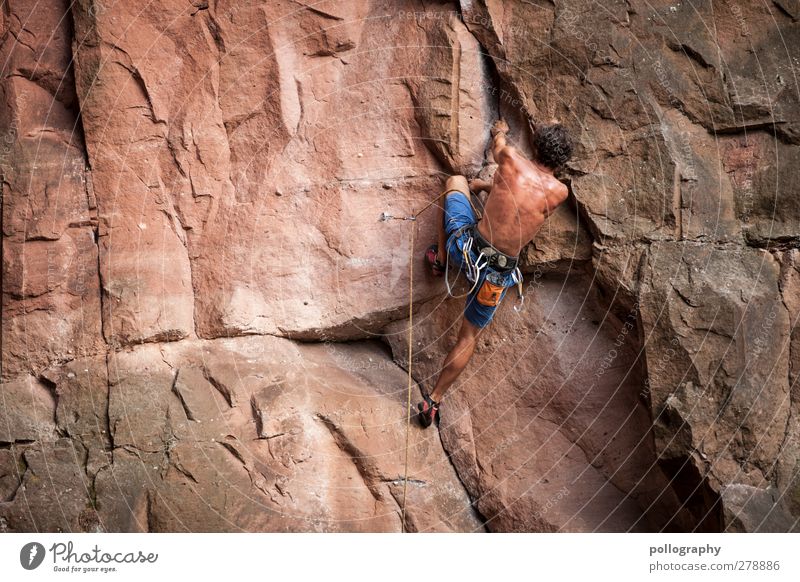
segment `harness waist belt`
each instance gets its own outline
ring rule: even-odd
[[[490,266],[500,271],[504,272],[511,271],[517,268],[518,262],[518,258],[504,253],[497,249],[478,232],[477,224],[471,228],[471,234],[477,245],[477,252],[483,254],[487,259]]]

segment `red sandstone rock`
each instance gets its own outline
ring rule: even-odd
[[[511,295],[505,300],[492,327],[480,340],[474,359],[442,404],[442,439],[472,497],[493,531],[635,531],[666,527],[681,529],[688,524],[656,463],[648,413],[643,400],[636,354],[636,312],[621,322],[594,308],[586,278],[579,274],[567,277],[547,275],[528,285],[523,311],[517,312]],[[415,319],[414,376],[430,391],[458,327],[457,318],[463,308],[463,299],[449,299],[442,303],[427,303]],[[407,359],[404,323],[391,325],[388,338],[400,362]],[[580,295],[563,292],[566,287],[583,291]]]
[[[530,297],[522,315],[506,305],[443,411],[440,447],[436,431],[413,431],[407,529],[461,531],[484,528],[473,503],[495,531],[621,531],[635,529],[782,531],[798,527],[798,243],[800,232],[796,171],[800,133],[793,47],[799,45],[796,2],[699,4],[691,11],[673,2],[610,2],[600,10],[576,0],[542,3],[478,0],[444,3],[370,1],[298,3],[163,2],[145,7],[116,3],[14,0],[0,13],[0,168],[2,172],[2,369],[0,433],[0,531],[79,531],[397,531],[405,408],[405,377],[376,344],[338,341],[385,336],[402,364],[409,295],[409,260],[414,260],[416,378],[427,388],[433,382],[461,309],[425,271],[420,255],[435,237],[435,208],[413,222],[379,221],[380,215],[409,216],[439,193],[446,173],[492,174],[484,158],[489,124],[500,115],[509,120],[512,142],[528,154],[530,126],[558,116],[576,135],[576,155],[560,176],[571,186],[571,196],[522,255]]]
[[[95,241],[93,200],[89,191],[81,129],[78,123],[73,79],[69,68],[71,35],[69,21],[63,18],[68,3],[54,0],[51,10],[43,9],[34,1],[19,1],[5,5],[0,60],[3,64],[0,82],[0,107],[2,191],[3,280],[2,299],[2,378],[10,378],[29,372],[38,373],[54,361],[64,361],[85,353],[94,353],[104,348],[101,328],[97,246]]]

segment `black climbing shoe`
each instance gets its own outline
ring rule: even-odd
[[[439,404],[431,399],[430,396],[425,396],[423,402],[418,404],[419,413],[418,416],[421,427],[426,428],[430,426],[438,416]]]

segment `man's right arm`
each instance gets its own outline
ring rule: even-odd
[[[495,163],[502,164],[503,158],[507,157],[510,152],[510,146],[508,146],[507,141],[506,134],[509,130],[508,124],[502,119],[498,119],[493,125],[491,129],[492,139],[492,153]]]
[[[505,134],[501,132],[494,135],[492,146],[492,153],[495,163],[501,164],[504,158],[510,154],[510,146],[508,146]]]

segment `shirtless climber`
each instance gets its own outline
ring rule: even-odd
[[[571,157],[572,142],[565,128],[558,123],[536,126],[533,138],[535,160],[528,160],[515,148],[507,144],[508,125],[500,119],[492,127],[492,154],[498,166],[492,182],[476,179],[469,183],[464,176],[453,176],[447,179],[439,222],[438,244],[429,247],[426,257],[435,275],[443,275],[446,270],[446,262],[465,272],[471,289],[467,297],[463,320],[455,346],[447,356],[433,391],[418,405],[420,422],[423,427],[430,426],[438,414],[439,404],[446,392],[465,368],[472,355],[480,332],[489,324],[508,287],[521,282],[521,275],[517,267],[519,252],[532,239],[544,221],[567,197],[567,187],[554,177],[554,172]],[[470,187],[474,192],[489,191],[482,218],[478,222],[469,197]]]

